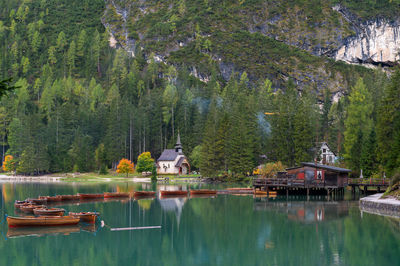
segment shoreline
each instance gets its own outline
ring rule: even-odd
[[[400,200],[395,199],[390,197],[388,198],[381,199],[382,194],[384,193],[378,193],[380,194],[376,194],[361,198],[359,202],[360,204],[359,206],[361,211],[374,214],[385,216],[395,217],[396,218],[400,218]]]
[[[55,182],[60,182],[63,177],[59,176],[44,175],[40,176],[31,176],[11,175],[7,175],[1,174],[0,177],[0,181],[36,181]]]
[[[90,182],[122,182],[145,183],[151,183],[151,177],[137,177],[135,176],[126,178],[117,176],[113,177],[107,176],[88,176],[84,174],[60,174],[58,175],[52,174],[36,176],[10,175],[0,174],[0,182],[47,182],[51,183],[55,182],[60,183],[66,183],[75,182],[79,183]],[[204,184],[209,183],[206,179],[202,179],[186,177],[179,178],[179,177],[168,179],[164,177],[158,177],[157,183],[161,184],[172,183],[204,183]]]

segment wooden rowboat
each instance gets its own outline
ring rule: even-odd
[[[254,189],[252,188],[227,188],[224,193],[225,194],[252,194],[254,193]]]
[[[47,199],[43,198],[44,199],[33,199],[27,198],[29,199],[24,200],[33,204],[45,204],[47,203]]]
[[[217,191],[216,190],[200,189],[198,190],[190,190],[190,194],[193,195],[216,195],[217,193]]]
[[[80,193],[78,194],[80,197],[80,199],[95,199],[104,198],[104,194],[84,194]]]
[[[185,195],[187,196],[188,191],[175,190],[175,191],[160,190],[161,197],[162,196],[185,196]]]
[[[39,196],[39,199],[46,199],[48,203],[49,202],[58,202],[62,200],[61,197],[62,196]]]
[[[49,226],[70,225],[74,225],[78,224],[80,219],[69,216],[51,216],[29,217],[14,217],[8,216],[7,218],[8,226],[10,227],[31,226]]]
[[[126,197],[130,197],[130,193],[128,192],[104,192],[104,198],[109,198]]]
[[[20,209],[22,212],[29,213],[33,213],[33,210],[37,208],[45,208],[45,206],[43,205],[34,205],[30,204],[32,205],[25,205],[20,207]]]
[[[60,208],[53,208],[49,209],[45,208],[37,208],[33,210],[33,212],[35,215],[44,216],[63,216],[65,212],[65,210]]]
[[[154,191],[135,191],[134,193],[134,197],[151,197],[155,196],[156,192]]]
[[[61,200],[64,201],[73,200],[77,197],[74,195],[60,195]]]
[[[69,215],[76,218],[79,218],[81,222],[84,222],[94,224],[96,222],[96,218],[97,218],[99,214],[94,212],[78,212],[80,213],[69,212]]]
[[[16,200],[14,204],[14,207],[18,209],[22,206],[31,205],[33,205],[26,201],[18,201]]]
[[[215,194],[190,194],[190,198],[214,198],[218,195]]]

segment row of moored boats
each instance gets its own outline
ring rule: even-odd
[[[126,198],[130,197],[141,198],[155,197],[156,191],[136,191],[134,192],[107,192],[96,194],[89,194],[79,193],[75,195],[40,196],[37,198],[29,198],[23,201],[15,201],[14,205],[16,210],[18,210],[26,214],[31,214],[34,216],[25,216],[17,217],[7,216],[8,227],[33,226],[69,225],[75,225],[81,222],[93,224],[95,223],[100,213],[92,212],[69,212],[67,216],[65,216],[66,210],[61,208],[48,208],[46,204],[68,201],[79,201],[104,199],[113,198]],[[183,190],[160,190],[160,197],[185,197],[189,194],[192,196],[213,196],[217,194],[248,194],[263,195],[267,193],[263,191],[256,191],[250,188],[228,188],[228,189],[221,191],[206,189],[191,190],[187,191]]]

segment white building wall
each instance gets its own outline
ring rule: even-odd
[[[174,166],[178,163],[178,162],[181,157],[184,157],[184,155],[178,155],[175,160],[176,161],[159,161],[158,163],[160,168],[158,168],[158,174],[179,174],[179,168]],[[167,166],[165,169],[164,166]]]
[[[321,160],[318,162],[322,164],[324,160],[324,156],[326,158],[326,162],[324,163],[330,164],[335,162],[335,154],[331,151],[326,143],[324,143],[321,145],[320,154],[321,154],[320,156]]]

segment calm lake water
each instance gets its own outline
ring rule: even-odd
[[[219,195],[214,198],[183,198],[111,201],[60,205],[68,211],[99,211],[105,227],[84,225],[72,227],[9,230],[3,221],[0,227],[1,231],[0,246],[0,265],[196,265],[394,265],[400,265],[400,226],[398,220],[360,212],[357,201],[345,200],[328,200],[324,197],[310,197],[309,202],[303,197],[278,197],[274,199],[256,198],[249,196]],[[67,194],[80,192],[131,191],[135,189],[151,189],[151,185],[106,184],[98,185],[68,184],[34,184],[30,183],[10,184],[1,184],[1,214],[14,215],[13,200],[42,195]],[[111,232],[110,228],[149,226],[161,225],[162,229],[155,229]]]

